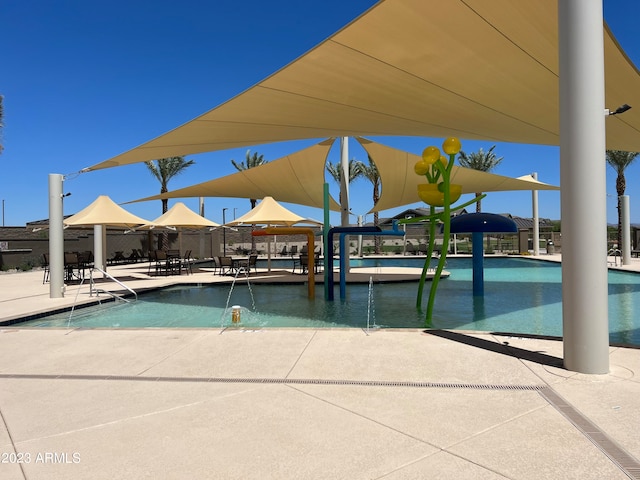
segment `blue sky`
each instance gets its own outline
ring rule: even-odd
[[[146,0],[98,2],[82,0],[3,0],[0,4],[2,43],[0,70],[0,94],[5,96],[4,152],[0,157],[0,197],[4,202],[4,225],[17,226],[48,216],[48,173],[70,174],[135,147],[186,122],[229,99],[291,62],[374,4],[374,0],[272,1]],[[159,193],[159,185],[142,163],[80,175],[65,182],[65,191],[73,194],[65,199],[65,214],[73,214],[88,205],[100,194],[106,194],[119,203]],[[541,181],[559,185],[559,148],[499,143],[494,152],[505,159],[493,173],[516,177],[536,171]],[[636,0],[605,0],[605,19],[633,62],[640,66],[640,44],[635,23],[640,16],[640,3]],[[168,184],[172,190],[236,172],[230,160],[243,161],[247,148],[187,156],[197,163]],[[483,203],[483,211],[531,216],[531,192],[490,193]],[[226,219],[244,214],[250,207],[247,199],[206,198],[206,217],[221,223],[223,208],[227,208]],[[626,171],[627,193],[631,198],[631,221],[640,224],[640,160]],[[371,184],[362,179],[351,185],[352,212],[363,215],[372,207]],[[311,144],[318,140],[248,147],[271,161]],[[443,139],[376,137],[380,142],[416,153]],[[560,219],[560,195],[556,192],[540,192],[539,211],[542,217]],[[617,223],[614,170],[607,166],[608,222]],[[128,210],[150,220],[161,214],[160,201],[127,205]],[[463,141],[463,150],[470,152],[491,147],[491,142]],[[322,219],[321,210],[287,205],[301,215]],[[352,139],[350,157],[365,161],[365,154]],[[197,210],[198,199],[182,199],[188,206]],[[340,153],[334,147],[329,161],[337,161]],[[403,209],[383,211],[382,216],[390,216]],[[337,199],[337,188],[330,179],[331,192]],[[340,222],[336,214],[331,223]]]

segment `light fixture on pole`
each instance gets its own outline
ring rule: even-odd
[[[226,223],[226,210],[229,208],[224,208],[222,209],[223,223],[223,256],[226,256],[226,227],[224,226]]]
[[[611,111],[610,109],[605,109],[605,115],[615,115],[623,113],[627,111],[632,108],[631,106],[627,104],[623,104],[615,110]]]

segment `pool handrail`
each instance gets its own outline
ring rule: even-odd
[[[96,292],[96,296],[98,296],[99,292],[97,289],[94,289],[93,271],[96,270],[116,283],[133,294],[137,302],[138,297],[136,292],[132,289],[105,271],[98,267],[94,267],[90,271],[90,295],[92,298],[94,290]],[[126,302],[130,300],[117,296]],[[112,293],[106,291],[103,293]],[[114,297],[116,296],[112,294]]]

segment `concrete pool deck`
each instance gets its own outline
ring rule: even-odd
[[[206,329],[32,329],[0,326],[0,479],[119,479],[123,478],[364,479],[472,478],[485,479],[613,479],[640,478],[640,437],[637,433],[640,397],[640,349],[610,347],[610,374],[581,375],[562,368],[562,344],[559,340],[467,332],[396,330],[323,329],[216,330]],[[59,301],[48,299],[48,285],[41,285],[42,271],[0,275],[0,318],[8,316],[6,305],[29,302],[34,312]],[[162,283],[165,277],[140,281]]]

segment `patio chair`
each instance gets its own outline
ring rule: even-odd
[[[156,256],[155,251],[150,250],[148,254],[148,259],[149,263],[148,266],[148,270],[147,275],[150,275],[152,266],[154,266],[156,261]]]
[[[415,246],[412,243],[408,242],[407,241],[406,248],[406,254],[413,255],[417,255],[417,250]]]
[[[281,256],[287,256],[288,254],[287,247],[288,246],[284,245],[280,253]]]
[[[85,269],[81,268],[77,253],[73,252],[64,252],[64,257],[65,281],[71,281],[75,278],[79,279],[84,278],[84,270]],[[78,271],[74,274],[74,269]],[[82,269],[82,275],[80,274]]]
[[[187,250],[183,258],[182,259],[181,268],[184,268],[186,273],[189,274],[189,273],[193,274],[193,266],[194,260],[191,256],[192,254],[192,250]]]
[[[220,257],[216,256],[212,258],[213,262],[213,274],[220,274],[221,272]]]
[[[291,257],[294,257],[298,252],[298,247],[297,245],[293,245],[291,248],[289,253]]]
[[[43,281],[42,283],[44,284],[49,281],[49,272],[50,274],[49,265],[49,254],[47,253],[43,253],[43,262],[42,266],[44,271],[43,276]]]
[[[155,265],[156,275],[160,272],[164,271],[165,276],[171,274],[179,274],[181,266],[180,258],[173,257],[168,255],[166,251],[160,250],[155,250]]]
[[[308,267],[309,255],[300,255],[294,262],[293,274],[299,265],[300,269],[300,274],[308,274]],[[313,265],[314,273],[318,273],[321,264],[320,260],[319,255],[314,255],[313,261]]]
[[[257,271],[256,265],[257,261],[258,255],[251,254],[246,260],[240,260],[237,264],[237,268],[241,270],[243,270],[248,274],[252,273],[251,272],[252,267],[256,273]]]
[[[220,270],[220,274],[223,275],[235,272],[236,269],[233,261],[232,257],[226,256],[220,256],[222,257],[217,257],[219,258]]]

